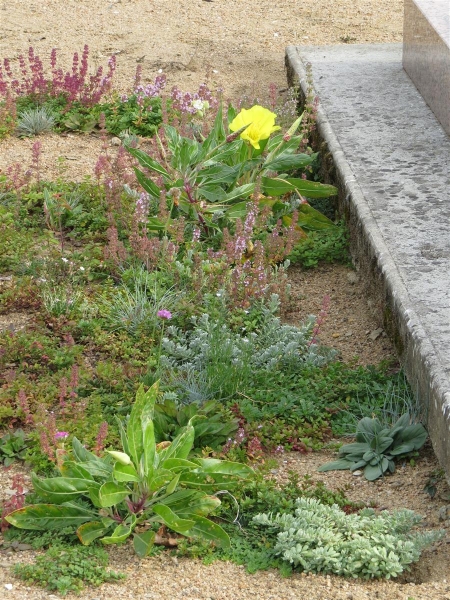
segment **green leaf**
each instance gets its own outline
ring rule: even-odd
[[[370,447],[367,443],[363,442],[356,442],[354,443],[346,444],[342,446],[339,450],[339,455],[344,456],[349,454],[358,456],[362,457],[364,453],[368,451]]]
[[[161,522],[174,531],[178,533],[183,534],[194,526],[194,521],[191,519],[184,519],[171,510],[167,505],[157,504],[151,507],[155,513],[159,517]]]
[[[113,472],[113,476],[116,481],[121,482],[139,482],[140,479],[134,465],[130,464],[131,465],[124,465],[116,461]]]
[[[160,501],[160,503],[170,507],[175,513],[183,517],[187,517],[191,518],[193,514],[201,516],[205,516],[209,514],[220,505],[220,499],[214,496],[207,495],[203,492],[197,490],[181,489]]]
[[[240,463],[211,458],[206,458],[204,459],[194,459],[195,464],[196,462],[204,473],[213,474],[223,474],[235,476],[241,478],[247,478],[254,475],[254,470],[247,465]]]
[[[180,478],[180,474],[177,474],[168,485],[166,489],[166,494],[170,495],[174,493],[175,489],[176,489]]]
[[[113,506],[122,502],[125,498],[131,494],[131,490],[125,486],[116,483],[111,481],[105,483],[100,487],[99,492],[99,499],[101,507],[105,508]]]
[[[77,529],[76,533],[78,538],[82,544],[86,546],[90,544],[96,539],[100,537],[104,536],[108,529],[102,522],[98,521],[92,521],[82,525]]]
[[[82,464],[71,461],[65,461],[59,469],[61,473],[64,477],[72,478],[83,479],[90,481],[94,481],[92,474],[85,468]]]
[[[319,472],[323,472],[335,470],[343,470],[348,469],[352,466],[352,462],[344,459],[339,459],[341,460],[338,460],[326,463],[320,466],[318,469]]]
[[[143,433],[143,418],[146,424],[152,418],[154,405],[158,392],[158,382],[156,382],[146,393],[142,384],[136,392],[136,398],[129,417],[127,425],[127,435],[129,450],[135,465],[139,465],[144,450]]]
[[[20,529],[39,530],[53,530],[61,529],[72,526],[78,526],[95,518],[96,514],[80,506],[71,503],[66,505],[43,504],[29,505],[23,508],[14,511],[4,518],[9,523]]]
[[[307,231],[320,231],[328,229],[335,229],[336,225],[328,218],[320,212],[308,204],[304,203],[297,208],[298,216],[297,224]]]
[[[152,530],[148,530],[140,533],[135,533],[133,539],[133,546],[135,551],[137,555],[141,558],[148,556],[154,544],[155,537],[156,533]]]
[[[276,158],[266,161],[263,165],[263,169],[278,172],[283,172],[286,170],[291,170],[304,168],[312,163],[312,159],[309,155],[303,154],[294,154],[290,152],[281,152]]]
[[[123,543],[131,534],[135,526],[136,518],[133,514],[134,520],[131,524],[121,524],[117,526],[110,536],[104,537],[99,540],[106,545],[119,544]]]
[[[420,424],[413,424],[408,426],[401,432],[400,437],[403,442],[412,442],[414,445],[414,450],[418,450],[422,447],[426,440],[428,436],[427,432],[424,427]]]
[[[172,441],[171,445],[159,452],[159,457],[161,463],[170,458],[176,458],[187,459],[188,456],[193,446],[195,437],[195,430],[192,424],[189,423],[186,427],[182,428],[176,438]]]
[[[170,458],[165,460],[161,465],[161,467],[168,470],[177,472],[178,471],[182,471],[187,470],[194,469],[198,468],[198,463],[194,462],[184,459],[174,458]]]
[[[134,169],[137,179],[139,183],[142,187],[151,197],[155,199],[159,199],[161,191],[159,187],[149,178],[141,171],[135,167]]]
[[[362,442],[370,443],[374,436],[380,432],[382,428],[381,424],[377,419],[373,419],[368,417],[365,417],[358,422],[356,432],[356,438],[357,442]]]
[[[44,479],[40,479],[33,473],[31,478],[35,492],[44,500],[52,503],[59,504],[70,501],[88,492],[91,487],[98,487],[99,484],[91,480],[73,478],[59,477]]]
[[[331,196],[337,195],[338,191],[336,187],[331,185],[305,180],[298,178],[287,178],[286,181],[292,185],[302,196],[309,198],[327,198]]]
[[[157,454],[156,449],[156,445],[153,421],[148,421],[145,426],[143,422],[144,431],[143,435],[144,453],[143,452],[144,460],[144,473],[146,477],[153,477],[154,469],[156,465]]]
[[[231,202],[240,198],[247,198],[254,192],[255,186],[254,182],[253,183],[245,184],[234,189],[226,195],[222,202],[226,203]]]
[[[227,533],[216,523],[204,517],[193,515],[192,516],[194,523],[193,527],[184,534],[188,537],[196,537],[213,543],[217,546],[224,548],[230,548],[230,539]]]
[[[138,149],[127,146],[126,148],[129,153],[137,159],[142,167],[152,170],[163,176],[167,181],[171,179],[170,175],[164,167],[163,167],[155,160],[150,156],[144,152]]]
[[[389,461],[384,458],[381,464],[373,465],[367,465],[364,469],[364,474],[365,478],[369,481],[373,481],[379,478],[386,471],[389,466]]]

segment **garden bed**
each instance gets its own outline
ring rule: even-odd
[[[123,164],[115,162],[124,139],[96,131],[89,136],[64,129],[62,133],[28,139],[8,137],[0,142],[0,167],[11,181],[15,173],[7,170],[15,161],[33,169],[34,188],[16,184],[6,203],[26,225],[7,225],[17,238],[3,257],[5,268],[0,279],[1,298],[0,333],[8,344],[3,372],[3,424],[32,431],[38,425],[30,453],[34,469],[49,473],[64,447],[65,432],[55,428],[67,427],[99,454],[112,443],[117,449],[118,437],[112,428],[114,414],[126,415],[140,381],[148,388],[159,374],[158,361],[167,353],[182,372],[183,358],[162,338],[181,335],[170,329],[172,315],[177,326],[194,328],[190,318],[201,316],[191,297],[180,305],[170,295],[182,279],[169,284],[148,329],[137,313],[125,313],[114,297],[121,294],[129,302],[137,271],[129,268],[117,243],[143,233],[137,220],[135,232],[127,231],[126,218],[136,219],[129,206],[139,197],[127,191],[109,213],[122,237],[106,239],[106,224],[95,185],[115,187],[117,170],[128,176]],[[273,369],[255,379],[255,373],[247,373],[229,393],[223,391],[230,382],[225,380],[217,387],[245,433],[231,431],[231,453],[215,448],[215,456],[254,460],[255,467],[266,463],[266,476],[285,488],[289,470],[298,474],[299,493],[310,490],[316,480],[324,481],[329,492],[319,486],[317,494],[344,491],[349,503],[360,502],[377,510],[407,508],[424,514],[426,530],[447,527],[448,492],[430,447],[398,464],[396,473],[373,483],[349,472],[316,473],[317,468],[332,457],[324,445],[336,443],[333,434],[347,432],[369,410],[380,410],[393,390],[399,410],[398,398],[413,402],[398,372],[392,344],[383,332],[363,282],[346,262],[343,239],[336,226],[332,231],[336,244],[326,246],[319,234],[295,256],[299,263],[314,268],[290,267],[287,273],[293,291],[282,303],[283,322],[274,322],[274,333],[290,324],[303,353],[311,358],[306,372],[286,365],[285,374],[272,357]],[[269,83],[281,83],[282,49],[287,42],[293,42],[292,19],[306,19],[309,42],[379,41],[379,34],[368,17],[371,7],[362,3],[354,22],[348,22],[343,6],[297,10],[297,3],[260,3],[198,3],[179,2],[177,18],[170,3],[160,2],[149,8],[139,3],[73,3],[73,14],[85,23],[79,33],[73,28],[68,46],[59,50],[59,60],[68,67],[70,53],[90,41],[90,57],[103,65],[112,51],[119,62],[116,91],[128,93],[135,65],[142,65],[146,84],[164,69],[170,84],[193,90],[203,81],[203,70],[236,101],[256,94],[274,110],[289,106],[289,96],[272,85],[271,98],[262,99]],[[207,565],[169,550],[140,562],[129,545],[112,548],[110,567],[127,575],[125,582],[106,584],[97,590],[82,591],[81,598],[169,598],[214,599],[258,597],[265,600],[307,595],[314,599],[410,598],[415,600],[450,597],[446,576],[449,554],[448,535],[426,552],[410,574],[402,574],[398,582],[362,582],[327,576],[296,574],[285,580],[273,569],[252,575],[228,561]],[[43,3],[34,15],[32,5],[14,7],[14,19],[24,16],[30,24],[28,41],[43,54],[55,45],[55,31],[65,31],[62,2]],[[0,583],[10,598],[41,598],[49,595],[12,577],[9,566],[17,562],[32,562],[37,552],[5,543],[0,548]],[[238,289],[230,319],[223,322],[241,353],[237,334],[260,335],[262,319],[271,320]],[[274,12],[274,19],[251,42],[254,51],[251,59],[236,41],[236,28],[225,25],[232,17],[254,18]],[[197,397],[201,390],[188,368],[184,373],[183,387],[166,378],[162,386],[170,402],[175,392]],[[92,11],[112,29],[108,34],[113,47],[105,49],[89,38]],[[198,237],[205,243],[216,221],[202,222],[204,206],[199,205],[198,234],[194,226],[187,248],[202,253]],[[10,37],[21,43],[24,32],[18,32],[8,3],[6,35],[0,41],[0,52],[10,56]],[[17,463],[0,473],[0,500],[10,499],[14,474],[22,474],[23,468]],[[211,287],[209,295],[197,295],[199,305],[211,307],[213,318],[220,318],[222,288]],[[241,253],[226,264],[232,270],[253,261],[254,246],[250,237]],[[384,29],[391,42],[399,37],[398,5],[393,10]],[[243,84],[250,64],[260,64],[262,74],[257,86]],[[158,52],[148,40],[163,27],[170,42]],[[200,111],[208,111],[214,99],[201,95],[187,100]],[[77,202],[58,208],[58,197],[76,197],[91,209],[76,213]],[[142,152],[155,152],[151,142],[141,137],[130,141]],[[150,221],[167,235],[168,224],[178,205],[171,201],[167,222]],[[135,154],[144,170],[141,179],[148,194],[152,192],[143,155]],[[208,39],[213,21],[224,35],[223,43]],[[331,360],[321,346],[333,347],[338,353],[322,370],[320,365]],[[301,329],[309,314],[319,316],[314,327]],[[136,9],[148,15],[148,24],[135,23]],[[323,24],[334,9],[332,26],[324,33]],[[199,39],[186,39],[186,22]],[[221,261],[219,237],[211,245]],[[193,363],[196,376],[212,377]],[[284,297],[284,285],[274,281],[274,289]],[[204,256],[204,275],[214,269]],[[105,422],[109,423],[111,437],[105,439]],[[385,360],[384,368],[366,368]],[[198,555],[211,558],[201,546]],[[269,226],[281,238],[274,221]],[[35,411],[40,411],[40,423],[35,423]],[[130,33],[122,32],[129,18]],[[31,487],[26,470],[24,487]],[[241,218],[250,226],[241,205]],[[248,24],[242,32],[248,42]],[[260,341],[255,345],[263,360]],[[174,33],[184,29],[179,41]],[[266,454],[277,446],[277,455]],[[139,189],[131,176],[130,186]],[[207,276],[202,285],[212,285]],[[232,417],[225,411],[223,421]]]

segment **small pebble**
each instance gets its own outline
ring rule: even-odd
[[[10,591],[11,590],[13,589],[13,584],[9,583],[5,584],[4,585],[5,589]]]
[[[353,476],[360,476],[362,475],[362,471],[358,470],[354,470],[356,471],[353,471]]]

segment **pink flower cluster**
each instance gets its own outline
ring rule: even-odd
[[[92,75],[88,76],[88,69],[89,47],[85,44],[81,59],[78,53],[74,53],[71,71],[64,72],[61,68],[57,68],[57,57],[56,48],[51,51],[50,59],[51,79],[46,74],[42,61],[30,46],[26,60],[22,54],[18,58],[21,76],[21,80],[14,75],[9,58],[5,58],[0,66],[0,96],[6,96],[9,92],[18,96],[49,96],[56,97],[63,94],[70,103],[77,100],[86,106],[92,106],[99,102],[100,98],[111,89],[112,80],[116,67],[116,57],[112,55],[108,62],[108,69],[105,75],[102,66]]]

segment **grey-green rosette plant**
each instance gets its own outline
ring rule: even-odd
[[[391,428],[384,428],[378,419],[366,417],[359,421],[356,432],[356,442],[342,446],[339,451],[340,459],[322,465],[318,470],[323,471],[350,469],[352,471],[363,468],[364,476],[370,481],[374,481],[388,471],[392,473],[395,471],[395,459],[401,458],[422,448],[428,436],[424,426],[418,423],[410,424],[410,413],[404,413]]]
[[[155,541],[155,533],[151,524],[159,523],[184,536],[203,539],[224,547],[230,544],[228,534],[217,524],[206,517],[220,505],[220,500],[211,493],[231,489],[253,473],[251,468],[242,464],[210,458],[188,458],[193,445],[195,432],[192,418],[172,442],[156,443],[153,419],[154,407],[159,387],[155,383],[146,393],[142,387],[138,390],[135,403],[126,424],[119,423],[123,451],[108,451],[107,458],[101,458],[85,449],[77,439],[73,439],[73,460],[65,461],[60,468],[60,476],[44,479],[33,475],[32,480],[35,492],[45,503],[26,506],[9,514],[6,518],[8,522],[18,528],[34,530],[56,530],[73,526],[81,543],[87,546],[97,538],[104,544],[122,544],[132,533],[135,552],[142,557],[148,555]]]

